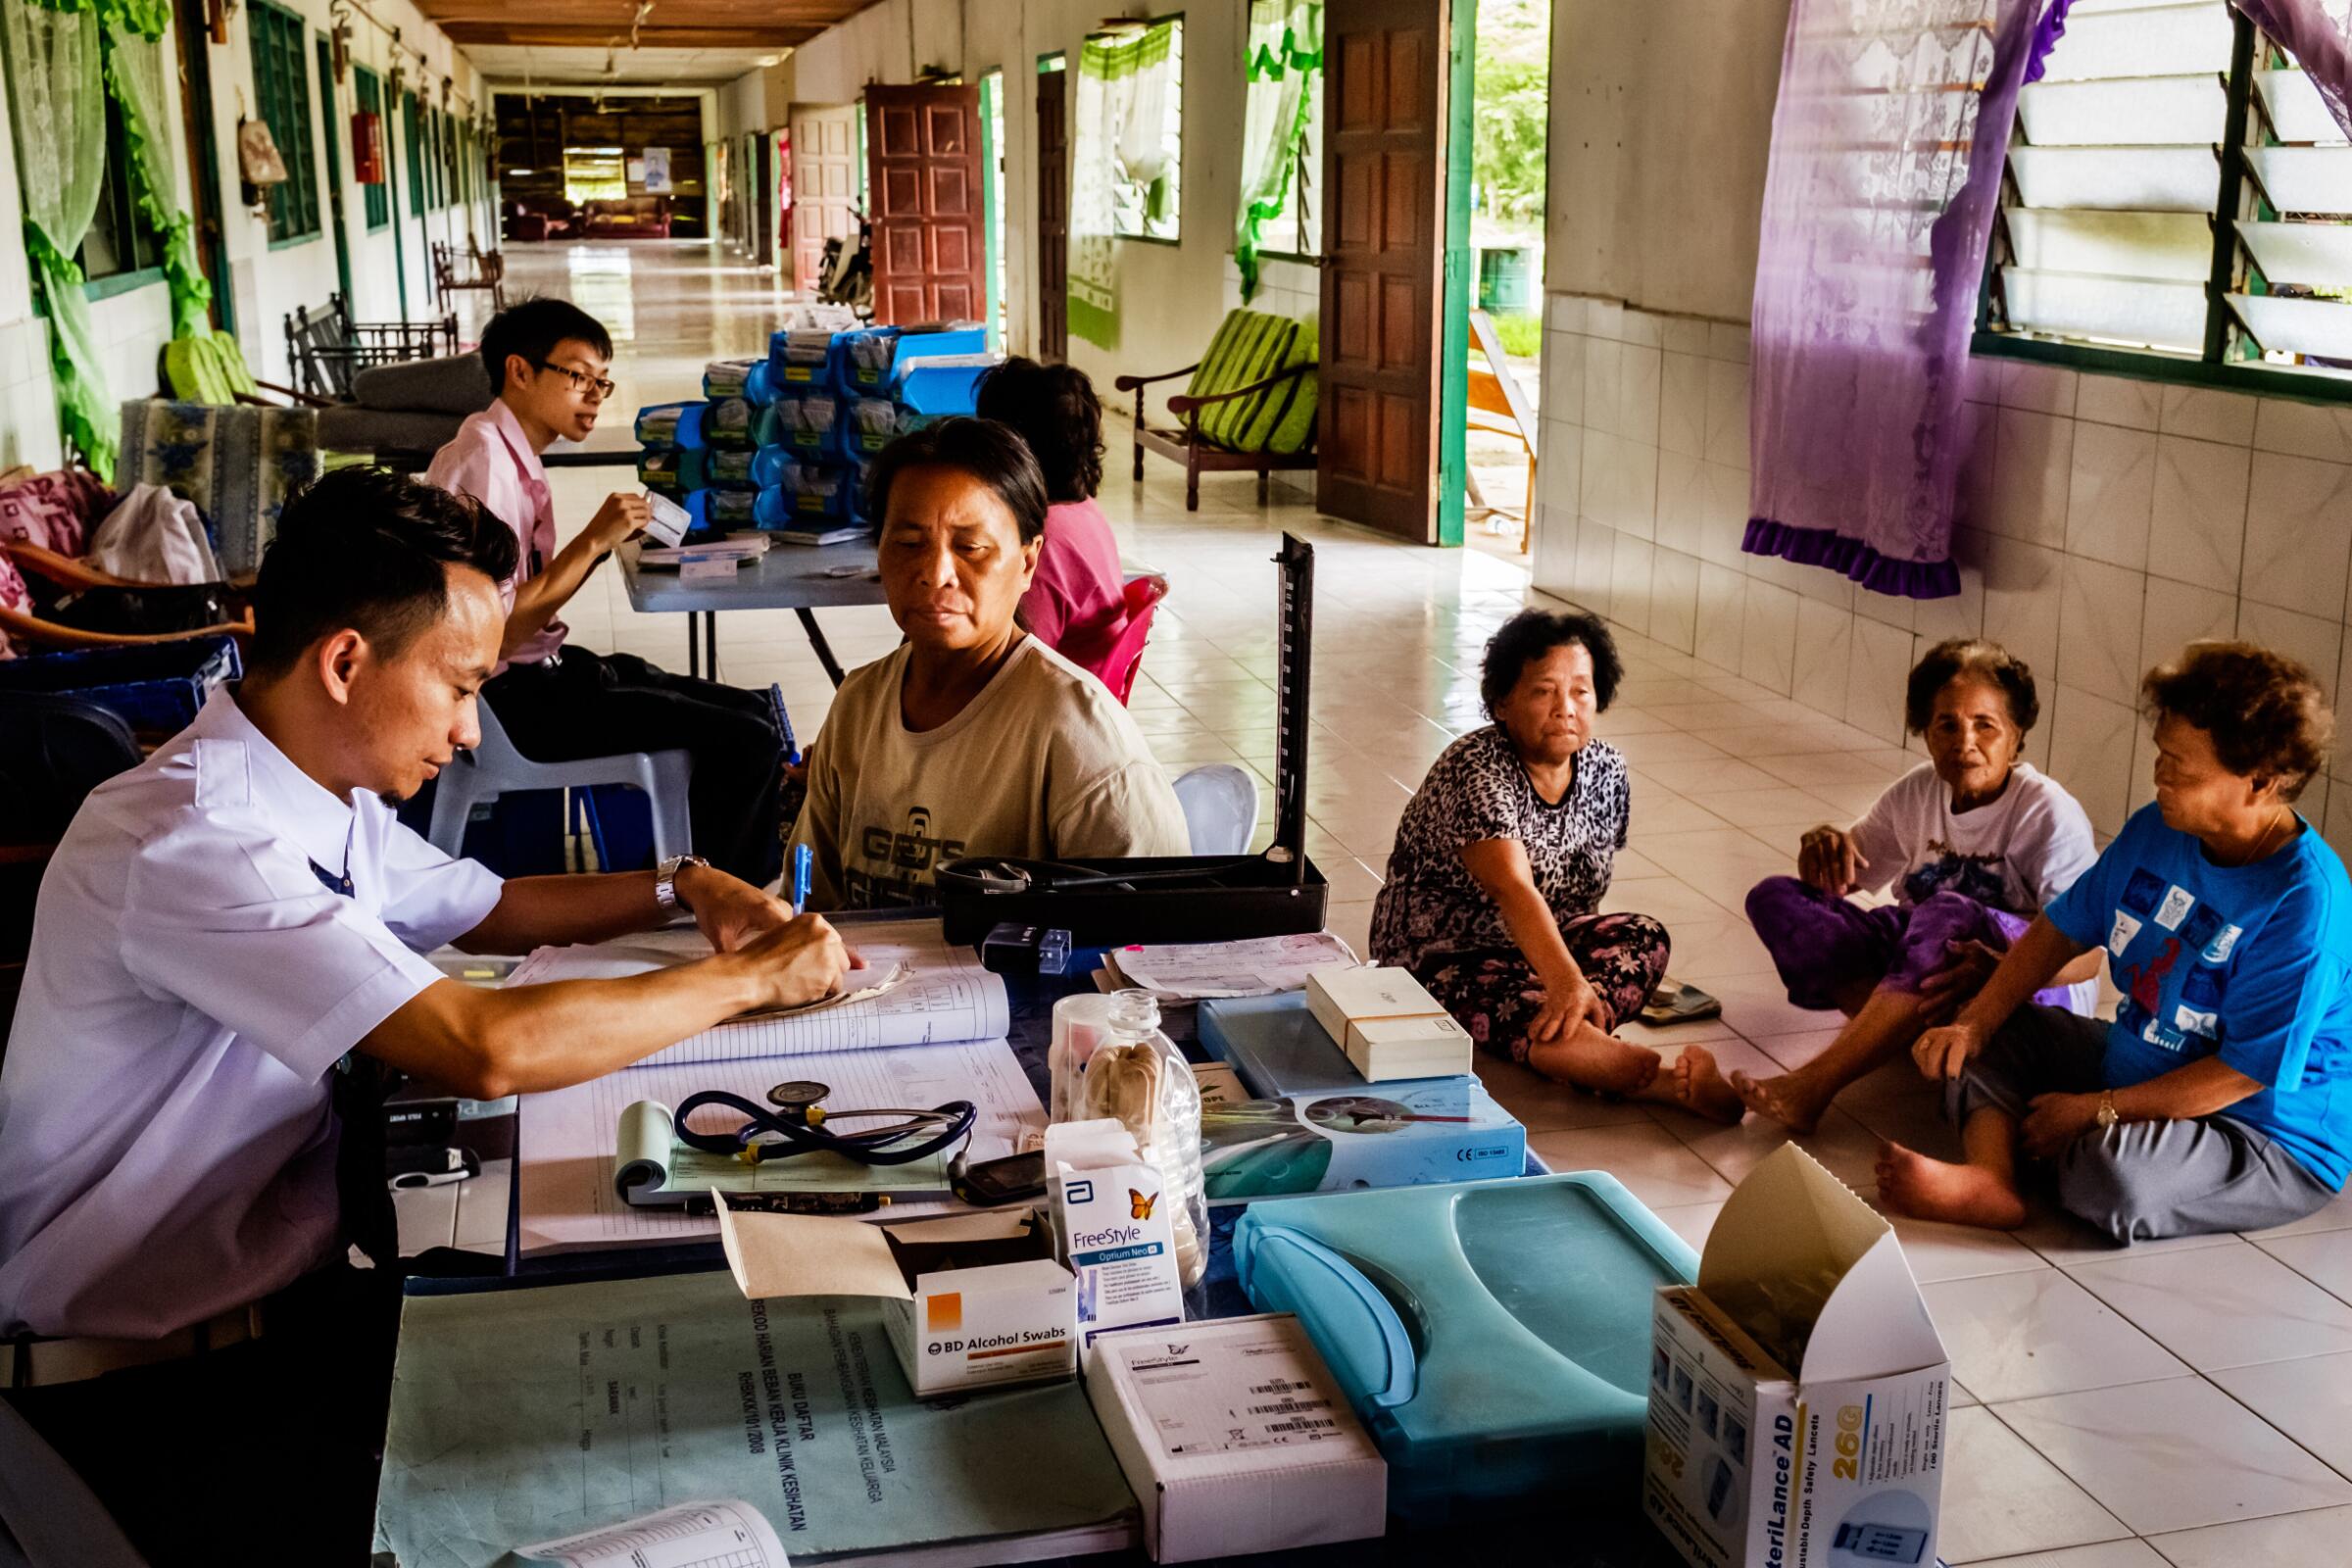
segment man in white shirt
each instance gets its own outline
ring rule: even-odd
[[[354,1270],[342,1260],[384,1204],[378,1110],[348,1092],[375,1062],[476,1099],[561,1087],[616,1068],[749,1007],[810,1000],[833,986],[847,958],[826,923],[692,859],[637,874],[510,880],[439,854],[396,820],[390,808],[479,739],[473,705],[498,657],[514,537],[469,501],[376,469],[334,472],[288,504],[259,577],[250,674],[144,763],[91,793],[47,868],[0,1090],[0,1389],[93,1486],[152,1561],[360,1560],[367,1521],[397,1307],[397,1269]],[[604,939],[666,923],[674,906],[689,908],[715,950],[708,959],[635,979],[484,991],[450,980],[420,955],[446,943],[487,954]],[[284,1559],[236,1543],[284,1543]]]

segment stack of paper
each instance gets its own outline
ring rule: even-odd
[[[1113,950],[1104,956],[1115,985],[1150,990],[1164,1002],[1270,995],[1301,988],[1312,971],[1359,963],[1348,944],[1335,934],[1323,932],[1220,943],[1136,947]]]

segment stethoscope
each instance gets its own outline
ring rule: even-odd
[[[678,1106],[673,1123],[677,1138],[688,1147],[756,1163],[815,1152],[831,1152],[867,1165],[903,1165],[935,1154],[969,1135],[978,1117],[974,1102],[953,1100],[929,1110],[890,1107],[828,1111],[820,1103],[830,1092],[828,1085],[813,1081],[790,1081],[768,1089],[765,1107],[729,1091],[711,1090],[692,1094]],[[697,1132],[687,1125],[693,1111],[709,1104],[741,1112],[748,1119],[733,1133]],[[837,1134],[825,1129],[826,1122],[898,1116],[898,1121],[862,1132]]]

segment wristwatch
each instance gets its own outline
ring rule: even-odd
[[[2095,1125],[2102,1130],[2116,1126],[2120,1120],[2112,1090],[2101,1091],[2095,1117]]]
[[[675,885],[681,870],[688,864],[707,867],[711,863],[706,858],[692,854],[668,857],[658,863],[654,892],[657,906],[666,912],[682,906]]]

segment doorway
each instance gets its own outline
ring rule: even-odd
[[[1469,118],[1472,125],[1468,226],[1470,307],[1484,316],[1467,337],[1467,382],[1448,376],[1448,413],[1458,399],[1465,408],[1464,542],[1517,556],[1528,548],[1535,481],[1533,449],[1540,416],[1550,26],[1550,0],[1476,0],[1476,43]]]
[[[176,47],[183,148],[186,157],[192,234],[200,270],[211,285],[213,318],[218,329],[235,331],[233,303],[221,228],[220,167],[216,136],[211,75],[211,35],[204,0],[178,0],[172,31]]]
[[[980,93],[977,85],[873,85],[866,90],[869,220],[876,321],[903,324],[982,320],[988,295],[980,141]]]
[[[834,238],[852,244],[856,236],[858,189],[856,109],[850,105],[831,108],[797,108],[792,118],[794,202],[792,281],[798,291],[812,295],[819,283],[826,242]]]
[[[1038,149],[1036,220],[1037,223],[1039,295],[1036,355],[1044,363],[1058,364],[1067,357],[1067,284],[1069,185],[1068,125],[1068,79],[1065,54],[1054,53],[1039,58],[1037,78]]]

